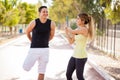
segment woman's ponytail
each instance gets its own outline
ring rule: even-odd
[[[90,15],[88,18],[89,18],[88,29],[88,35],[90,40],[92,40],[94,37],[94,30],[93,19]]]

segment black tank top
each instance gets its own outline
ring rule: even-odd
[[[52,20],[48,19],[47,20],[45,23],[41,23],[40,19],[38,18],[36,19],[35,20],[36,24],[33,30],[32,31],[32,37],[31,48],[45,48],[49,47],[49,43],[48,45],[49,41],[50,33],[51,27],[50,29],[51,21]]]

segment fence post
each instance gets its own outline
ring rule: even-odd
[[[116,37],[116,24],[114,24],[114,53],[113,57],[115,58],[115,49]]]

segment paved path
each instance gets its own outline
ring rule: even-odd
[[[15,40],[10,43],[3,46],[0,46],[0,76],[0,80],[37,80],[37,62],[35,65],[31,70],[30,72],[27,72],[22,69],[22,65],[25,58],[27,54],[27,52],[29,48],[29,42],[26,36],[21,36],[21,37]],[[45,80],[66,80],[65,75],[67,65],[68,61],[72,54],[73,50],[71,46],[58,34],[56,33],[55,37],[54,38],[50,43],[50,53],[49,62],[47,68],[46,74],[45,76]],[[85,68],[85,72],[84,77],[85,75],[85,80],[104,80],[93,68],[92,66],[87,63]],[[73,77],[73,79],[76,80],[76,75],[74,72]]]

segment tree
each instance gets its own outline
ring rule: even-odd
[[[110,20],[112,23],[112,24],[116,24],[116,23],[120,22],[120,17],[119,19],[120,15],[120,1],[118,0],[117,0],[113,2],[112,0],[111,4],[107,5],[109,4],[106,4],[106,8],[104,9],[106,16],[106,18]],[[110,7],[111,6],[113,7]]]
[[[19,15],[18,17],[19,11],[16,9],[11,10],[7,11],[5,15],[4,16],[4,21],[3,25],[6,26],[8,26],[10,29],[11,35],[12,33],[12,27],[14,27],[17,23],[18,25],[19,19]]]
[[[27,9],[27,3],[22,3],[20,2],[17,7],[19,11],[19,15],[20,19],[19,20],[19,24],[25,24],[26,20],[26,16],[25,18],[26,14],[26,9],[27,11],[26,7]]]
[[[53,4],[50,8],[49,10],[50,12],[50,18],[56,21],[57,22],[61,22],[61,23],[65,22],[66,18],[65,20],[66,16],[70,16],[68,17],[71,18],[76,17],[76,13],[77,15],[78,13],[75,7],[71,6],[72,5],[73,5],[74,0],[68,0],[70,1],[66,0],[53,0]]]
[[[36,10],[36,6],[31,4],[29,4],[27,9],[26,12],[26,17],[25,15],[26,19],[26,22],[24,23],[28,24],[29,22],[37,17],[36,14],[37,14]]]
[[[5,9],[4,13],[1,14],[3,14],[3,18],[2,22],[3,20],[2,24],[5,26],[8,26],[10,30],[10,31],[12,35],[12,27],[13,27],[17,24],[18,24],[19,19],[18,12],[16,7],[17,5],[17,1],[19,0],[10,0],[12,1],[6,0],[5,0],[1,1],[1,2]]]
[[[2,3],[2,1],[0,1],[0,23],[2,26],[3,22],[3,18],[4,20],[3,14],[5,14],[5,8]]]

